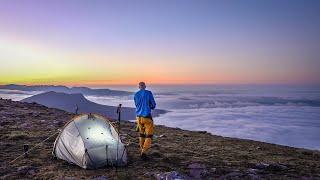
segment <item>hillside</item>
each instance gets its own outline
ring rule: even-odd
[[[22,102],[28,102],[30,103],[35,102],[52,108],[56,108],[70,112],[74,113],[77,105],[78,107],[78,113],[98,113],[109,117],[113,119],[117,119],[116,111],[117,107],[98,104],[90,101],[85,98],[82,94],[72,94],[60,93],[51,91],[49,92],[41,93],[22,100]],[[122,115],[121,115],[123,120],[135,120],[135,109],[133,108],[123,107],[122,110]],[[167,112],[164,110],[153,110],[153,116],[159,116],[157,115]]]
[[[31,86],[23,85],[9,84],[7,85],[0,85],[0,89],[11,90],[26,91],[24,92],[33,91],[44,91],[42,92],[50,91],[66,93],[70,94],[74,93],[78,93],[86,95],[99,96],[126,96],[134,94],[131,92],[117,90],[105,89],[93,89],[86,87],[72,87],[70,88],[66,86],[42,85],[35,85]]]
[[[161,126],[156,126],[155,138],[148,162],[139,159],[137,134],[134,129],[134,124],[129,122],[123,122],[121,132],[123,141],[128,143],[129,163],[127,167],[120,168],[108,167],[95,170],[85,170],[61,160],[55,160],[51,158],[52,148],[56,135],[30,153],[29,158],[21,158],[11,164],[8,163],[23,152],[23,144],[29,144],[31,147],[57,132],[74,114],[60,110],[43,106],[36,103],[18,102],[0,99],[0,179],[114,179],[153,179],[180,174],[185,179],[193,179],[197,178],[210,179],[320,179],[320,152],[277,145],[247,140],[217,136],[204,132],[195,132]]]

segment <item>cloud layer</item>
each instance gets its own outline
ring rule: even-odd
[[[314,107],[282,106],[247,106],[249,107],[231,108],[219,108],[185,109],[175,110],[159,117],[155,119],[155,123],[173,127],[177,127],[189,130],[204,130],[217,135],[262,141],[272,143],[296,147],[299,147],[313,149],[320,149],[320,144],[319,140],[320,134],[320,107]]]

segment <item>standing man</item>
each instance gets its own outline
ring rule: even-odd
[[[135,105],[136,107],[136,117],[140,135],[139,140],[140,147],[141,153],[140,155],[143,160],[147,159],[146,152],[151,146],[152,137],[154,132],[154,127],[153,120],[151,114],[151,110],[156,108],[156,103],[153,96],[153,95],[151,91],[146,90],[146,85],[144,82],[140,82],[139,85],[139,91],[135,93],[134,98]]]

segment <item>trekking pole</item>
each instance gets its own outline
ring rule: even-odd
[[[117,164],[117,166],[119,161],[118,158],[119,154],[118,153],[118,149],[120,138],[120,126],[121,114],[121,110],[122,104],[119,104],[118,109],[117,107],[118,121],[118,134],[117,149],[117,154],[116,158]]]

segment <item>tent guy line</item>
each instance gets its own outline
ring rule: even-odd
[[[8,163],[12,165],[13,165],[16,160],[25,155],[33,150],[37,147],[41,145],[52,137],[61,132],[61,129],[58,129],[55,133],[48,137],[44,140],[37,144],[35,146],[31,148],[27,151],[23,153],[18,156],[13,160]]]

